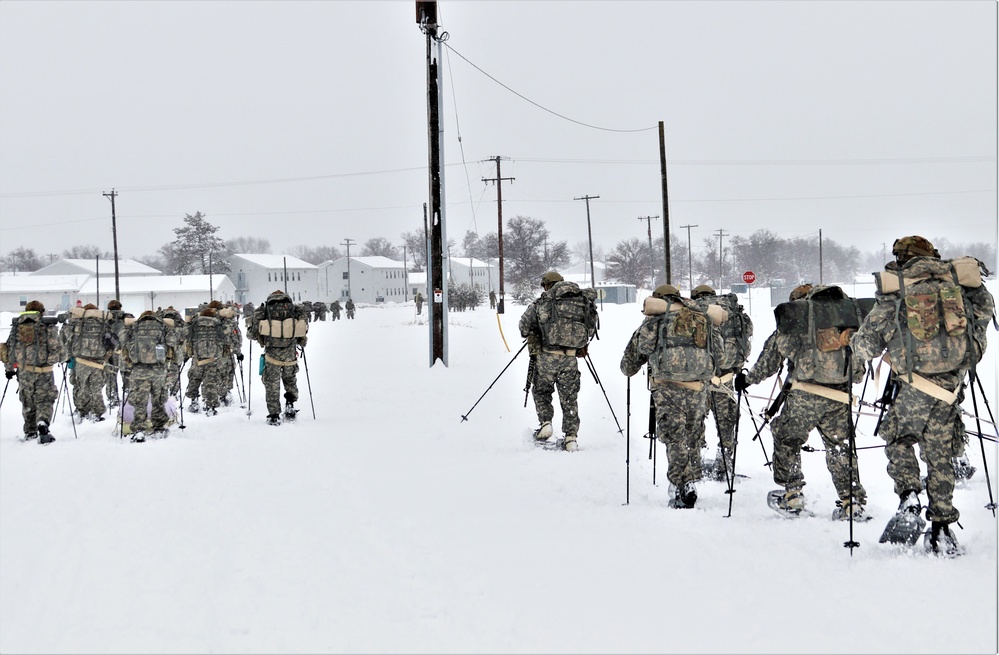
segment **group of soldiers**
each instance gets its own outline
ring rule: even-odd
[[[968,257],[945,261],[923,236],[907,236],[893,243],[894,260],[876,275],[876,299],[851,299],[839,286],[799,285],[775,311],[778,326],[765,342],[755,364],[746,371],[753,326],[734,294],[719,295],[708,285],[697,286],[686,299],[673,284],[660,285],[643,304],[644,319],[626,345],[619,369],[629,378],[646,366],[654,409],[653,435],[667,448],[670,507],[693,508],[697,500],[696,483],[705,477],[700,451],[705,447],[705,419],[713,412],[720,445],[709,476],[734,484],[740,402],[748,388],[786,370],[784,382],[757,433],[769,422],[774,441],[773,480],[783,488],[768,493],[768,506],[788,519],[807,514],[800,454],[812,430],[818,430],[824,445],[826,464],[838,497],[832,519],[864,522],[870,518],[856,456],[853,386],[888,369],[877,433],[886,441],[887,468],[900,502],[880,541],[913,544],[923,532],[921,492],[927,495],[926,518],[933,524],[923,540],[928,551],[951,557],[963,551],[950,527],[960,516],[952,501],[956,479],[973,474],[965,453],[967,437],[960,406],[967,385],[979,384],[975,369],[985,350],[988,323],[996,324],[993,298],[981,280],[989,272],[978,260]],[[539,421],[533,438],[546,443],[553,434],[552,392],[557,388],[562,409],[563,449],[577,450],[579,372],[576,360],[586,357],[586,344],[593,335],[584,313],[559,308],[559,298],[579,295],[579,288],[552,270],[542,278],[543,293],[523,314],[519,327],[533,356],[528,373]],[[928,473],[921,479],[915,445]],[[577,322],[576,332],[562,324]]]

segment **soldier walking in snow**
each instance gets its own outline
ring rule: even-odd
[[[304,317],[302,308],[295,305],[289,296],[280,289],[270,294],[265,303],[256,309],[253,322],[247,328],[248,336],[256,340],[264,349],[264,366],[262,375],[268,411],[267,422],[272,425],[281,425],[281,387],[283,383],[285,404],[284,419],[294,420],[297,413],[294,403],[298,400],[299,394],[296,377],[298,370],[298,349],[307,346],[308,321]]]
[[[25,304],[25,310],[14,320],[7,340],[0,349],[0,359],[4,364],[6,380],[18,377],[18,394],[22,407],[24,440],[38,438],[41,445],[55,441],[49,430],[52,420],[55,402],[58,394],[53,375],[54,364],[66,360],[65,350],[59,337],[58,326],[53,318],[44,318],[44,305],[36,299]]]

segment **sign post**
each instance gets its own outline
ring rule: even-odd
[[[750,270],[748,270],[743,273],[742,277],[743,281],[747,284],[747,294],[749,298],[749,310],[750,316],[752,313],[752,290],[751,285],[756,281],[756,276],[754,272]]]

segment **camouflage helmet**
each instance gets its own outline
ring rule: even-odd
[[[921,236],[915,235],[898,238],[894,243],[892,251],[898,263],[904,263],[915,257],[931,257],[939,259],[940,254],[930,241]]]
[[[664,299],[670,296],[679,296],[679,290],[674,286],[670,284],[663,284],[656,287],[652,294],[653,297]]]
[[[25,311],[30,312],[34,311],[37,312],[44,313],[45,309],[43,304],[37,300],[33,300],[28,302],[25,306]]]
[[[703,284],[694,288],[691,293],[691,298],[694,299],[709,295],[714,297],[716,294],[715,290],[711,286]]]
[[[556,271],[550,271],[545,273],[542,277],[542,286],[546,288],[558,282],[563,281],[563,277]]]
[[[801,284],[793,289],[789,295],[789,301],[793,301],[805,298],[813,288],[811,284]]]
[[[122,306],[119,300],[115,299],[110,299],[107,304],[107,310],[121,310]]]

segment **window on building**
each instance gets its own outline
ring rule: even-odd
[[[349,273],[345,271],[345,272],[342,273],[342,279],[346,280],[349,279]]]

